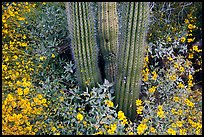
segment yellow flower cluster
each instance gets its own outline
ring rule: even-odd
[[[119,110],[121,111],[118,111],[118,119],[122,121],[120,122],[124,125],[129,123],[128,122],[126,116],[125,116],[123,111]]]
[[[141,123],[141,124],[138,125],[137,130],[138,135],[139,135],[143,134],[148,127],[146,124]]]
[[[2,55],[3,59],[2,66],[2,134],[7,135],[12,135],[35,134],[35,131],[33,129],[36,125],[34,119],[41,114],[47,105],[46,104],[46,99],[41,95],[39,101],[35,105],[36,102],[32,100],[32,96],[39,100],[38,96],[35,97],[36,92],[32,83],[32,75],[38,71],[35,68],[33,61],[36,58],[26,52],[32,48],[31,46],[30,48],[28,39],[29,35],[24,31],[24,26],[28,23],[24,14],[30,12],[34,8],[36,4],[25,2],[13,2],[2,5]]]
[[[157,113],[158,117],[162,118],[166,117],[164,115],[163,107],[164,106],[160,105],[159,104]]]
[[[137,110],[137,114],[142,114],[142,112],[144,108],[142,105],[142,100],[138,99],[137,99],[135,103],[136,103],[137,108],[136,112]]]

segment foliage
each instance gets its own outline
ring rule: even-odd
[[[62,56],[61,45],[69,45],[68,32],[65,24],[67,24],[66,19],[65,7],[63,3],[21,2],[12,2],[8,3],[2,3],[2,135],[21,135],[25,134],[46,135],[82,135],[101,135],[99,134],[136,135],[202,135],[202,93],[199,87],[194,74],[202,70],[202,50],[196,41],[200,39],[202,23],[200,21],[203,14],[198,14],[201,8],[197,6],[200,3],[164,3],[173,7],[177,4],[181,5],[180,8],[185,8],[186,16],[182,13],[183,18],[179,20],[180,27],[171,25],[175,18],[169,18],[165,15],[162,20],[170,20],[162,23],[166,26],[165,31],[156,24],[150,26],[149,31],[148,41],[142,74],[142,83],[140,98],[135,101],[137,115],[137,120],[131,122],[121,110],[117,111],[118,107],[117,104],[113,104],[114,94],[114,84],[107,81],[92,88],[81,89],[77,86],[76,75],[76,65],[73,64],[71,56],[66,57]],[[156,8],[151,15],[162,14]],[[171,17],[175,14],[177,9],[171,9]],[[157,3],[156,7],[162,8],[162,3]],[[160,18],[157,18],[157,23],[161,23]],[[158,31],[153,29],[157,26]],[[169,14],[163,11],[163,14]],[[52,39],[56,36],[56,40]],[[47,28],[54,28],[52,30]]]

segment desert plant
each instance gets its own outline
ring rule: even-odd
[[[130,117],[133,120],[135,117],[136,111],[135,100],[139,98],[140,86],[141,77],[141,73],[143,65],[143,59],[145,48],[145,38],[147,27],[148,21],[149,7],[149,3],[137,2],[139,3],[123,3],[121,9],[122,7],[121,14],[121,20],[119,23],[119,47],[117,55],[117,69],[115,89],[116,102],[119,106],[118,110],[122,109],[126,115]]]
[[[102,57],[104,61],[104,77],[111,82],[114,82],[116,67],[116,54],[118,43],[118,22],[117,7],[117,3],[115,2],[97,2],[97,9],[96,13],[97,19],[98,20],[96,25],[98,25],[97,29],[98,31],[97,36],[99,44],[100,49],[101,51]]]
[[[97,82],[101,82],[101,78],[99,69],[98,64],[98,49],[96,41],[96,37],[93,12],[92,11],[91,3],[81,2],[77,2],[75,3],[66,3],[68,21],[68,25],[71,38],[72,48],[74,52],[75,63],[77,68],[78,81],[80,86],[83,90],[86,86],[95,86]]]
[[[100,3],[100,2],[96,4],[97,6],[97,14],[92,14],[95,5],[88,3],[66,3],[69,30],[71,35],[72,45],[78,73],[79,77],[80,86],[85,87],[91,81],[93,85],[101,80],[98,66],[97,62],[98,58],[98,53],[96,48],[100,47],[105,64],[105,74],[108,80],[115,82],[115,88],[116,102],[119,106],[119,110],[121,109],[126,112],[124,113],[134,119],[136,112],[135,100],[139,97],[140,85],[141,74],[143,63],[143,55],[145,46],[145,38],[148,21],[149,7],[148,8],[149,3],[137,2],[139,3],[121,3],[120,6],[122,12],[118,14],[116,7],[117,3]],[[116,71],[117,75],[115,77],[115,66],[117,65]],[[95,32],[97,26],[98,31],[97,35]],[[98,47],[96,37],[97,36],[99,43]],[[127,110],[130,106],[131,111],[127,112]],[[94,19],[96,20],[94,23]],[[117,56],[117,60],[115,59]]]

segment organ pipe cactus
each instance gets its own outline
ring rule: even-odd
[[[66,4],[66,6],[68,21],[68,25],[71,36],[72,44],[72,48],[74,52],[75,64],[76,62],[78,79],[81,87],[85,87],[89,84],[91,86],[102,81],[100,70],[98,66],[98,48],[100,48],[105,64],[105,78],[114,83],[115,85],[115,104],[118,104],[118,110],[123,110],[126,116],[134,120],[136,115],[136,108],[135,101],[139,98],[141,75],[143,64],[143,59],[145,48],[145,37],[148,23],[149,7],[149,2],[136,2],[120,3],[119,9],[117,13],[117,2],[98,2],[95,7],[93,3],[79,2],[71,2]]]
[[[83,89],[87,86],[95,86],[96,84],[101,82],[101,77],[98,65],[98,52],[96,40],[96,30],[94,22],[94,17],[92,9],[90,3],[86,2],[66,2],[65,4],[67,13],[68,25],[70,35],[72,44],[72,48],[74,53],[74,58],[77,70],[76,74],[78,75],[77,78],[78,78],[79,86]]]
[[[101,50],[105,65],[105,78],[110,82],[114,82],[116,68],[116,54],[118,42],[118,17],[116,7],[117,3],[115,2],[97,2],[97,9],[98,31],[98,35],[99,45]]]
[[[141,75],[142,70],[143,66],[143,59],[145,48],[145,37],[147,29],[148,22],[149,8],[149,3],[145,2],[132,2],[128,3],[124,3],[122,4],[121,21],[119,21],[119,45],[117,53],[117,71],[115,85],[115,101],[117,105],[118,103],[119,108],[117,109],[122,110],[123,110],[125,114],[133,120],[135,118],[136,114],[136,106],[135,101],[139,98]]]

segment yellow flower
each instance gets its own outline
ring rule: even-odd
[[[104,133],[101,131],[98,132],[93,134],[94,135],[102,135]]]
[[[189,43],[193,42],[195,38],[191,39],[193,38],[188,38],[187,41]]]
[[[142,100],[138,99],[136,101],[136,106],[138,106],[142,105]]]
[[[179,67],[178,63],[174,63],[174,67],[177,68]]]
[[[156,87],[154,86],[152,87],[151,87],[148,91],[152,93],[156,91]]]
[[[120,111],[118,113],[118,117],[121,121],[122,120],[125,118],[124,112]]]
[[[182,82],[179,82],[178,86],[176,87],[180,88],[184,88],[184,84],[183,86]]]
[[[160,110],[157,112],[158,117],[163,118],[164,118],[164,111]]]
[[[24,94],[27,95],[29,92],[29,88],[25,88],[24,90]]]
[[[79,113],[77,115],[77,119],[78,121],[82,121],[83,119],[83,115]]]
[[[173,99],[176,103],[177,101],[178,103],[179,99],[178,97],[174,97]]]
[[[37,98],[42,99],[43,98],[41,94],[39,94],[38,93]]]
[[[55,55],[53,54],[50,56],[53,58],[55,58]]]
[[[187,105],[187,106],[194,107],[194,102],[193,104],[190,100],[186,99],[185,102]]]
[[[23,47],[26,47],[27,45],[27,43],[21,43],[22,48]]]
[[[26,35],[23,35],[23,39],[26,39],[27,38]]]
[[[170,127],[167,131],[168,133],[172,135],[176,135],[176,131],[171,128]]]
[[[21,21],[24,20],[26,19],[23,17],[20,17],[17,19]]]
[[[51,131],[55,132],[56,130],[56,128],[54,127],[52,127]]]
[[[23,95],[23,90],[20,88],[18,88],[17,91],[18,95]]]
[[[189,73],[188,78],[189,80],[193,80],[193,76],[190,74]]]
[[[184,67],[180,67],[179,70],[182,72],[184,72]]]
[[[171,79],[169,80],[175,81],[177,77],[176,78],[176,74],[171,75],[169,78]]]
[[[156,131],[157,130],[153,127],[151,127],[150,130],[150,132],[155,133]]]
[[[178,127],[182,127],[182,125],[183,125],[181,121],[177,121],[176,124]]]
[[[148,56],[147,55],[144,59],[145,62],[149,62]]]
[[[171,37],[169,35],[167,38],[168,43],[169,42],[171,42]]]
[[[186,130],[187,129],[180,129],[179,131],[179,135],[187,135]]]
[[[189,53],[188,58],[191,59],[193,58],[193,54],[191,53]]]
[[[42,99],[42,102],[43,104],[46,103],[46,99]]]
[[[158,107],[158,110],[162,110],[163,108],[162,104],[161,106],[160,104]]]
[[[186,38],[185,37],[181,37],[181,40],[180,40],[183,44],[186,40]]]
[[[113,102],[109,100],[105,100],[105,104],[109,106],[107,107],[113,107],[114,106]]]
[[[173,107],[171,110],[172,114],[177,114],[177,112]]]
[[[137,133],[140,135],[144,133],[144,131],[148,128],[146,124],[141,124],[139,125],[138,125],[137,129]]]
[[[136,109],[137,113],[138,114],[142,114],[143,108],[145,107],[142,106],[137,107],[137,111]]]
[[[197,26],[190,24],[188,25],[188,29],[190,29],[190,30],[195,28]]]
[[[194,45],[193,48],[194,51],[198,52],[198,46],[196,45]]]
[[[153,74],[152,79],[155,80],[156,80],[158,76],[154,70],[152,73]]]
[[[190,20],[186,19],[183,21],[187,24],[190,22],[188,21]]]
[[[171,57],[166,58],[170,61],[172,61],[174,59]]]
[[[133,132],[129,132],[128,136],[129,135],[134,135],[134,133]]]

